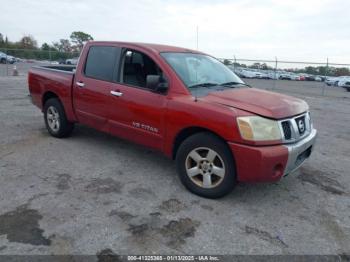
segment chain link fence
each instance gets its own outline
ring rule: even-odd
[[[323,62],[286,61],[278,60],[277,56],[274,59],[268,60],[244,59],[235,57],[232,59],[219,59],[238,75],[247,83],[255,87],[270,90],[280,91],[286,93],[295,93],[303,95],[318,96],[342,97],[350,98],[350,64],[342,64],[332,63],[327,59]]]
[[[74,58],[80,57],[78,52],[62,52],[50,50],[45,51],[43,50],[21,49],[8,49],[0,48],[0,77],[3,76],[26,75],[29,69],[33,66],[39,65],[43,65],[73,63],[75,62]]]
[[[294,93],[304,95],[316,96],[343,97],[350,98],[350,64],[342,64],[332,63],[326,59],[322,62],[284,61],[280,60],[276,57],[270,60],[245,59],[235,57],[231,59],[219,59],[238,75],[247,83],[255,87],[269,90],[273,90],[288,93]],[[79,52],[61,52],[50,50],[46,51],[42,50],[18,49],[0,49],[0,77],[5,76],[27,75],[28,70],[33,66],[42,65],[67,64],[74,64],[79,56]]]

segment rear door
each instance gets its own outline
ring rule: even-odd
[[[76,114],[79,122],[93,127],[100,130],[109,131],[108,119],[110,114],[109,112],[110,108],[109,104],[111,99],[111,90],[115,89],[114,84],[115,86],[114,80],[117,74],[117,70],[120,58],[121,48],[116,46],[92,45],[87,50],[83,50],[87,53],[82,55],[82,57],[86,57],[86,61],[79,61],[84,66],[78,66],[74,83],[73,84],[73,100]]]

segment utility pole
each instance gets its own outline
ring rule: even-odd
[[[197,24],[196,31],[196,48],[198,51],[198,44],[199,32],[199,28]]]
[[[276,56],[275,58],[275,63],[274,74],[273,89],[274,91],[276,88],[277,76],[277,72],[278,60]]]
[[[326,65],[324,77],[325,78],[324,83],[322,90],[322,96],[324,96],[326,84],[326,78],[328,73],[329,63],[328,57],[327,56]]]

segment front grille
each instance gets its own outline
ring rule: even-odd
[[[302,135],[305,133],[306,129],[305,116],[301,116],[303,117],[299,117],[295,119],[296,124],[298,128],[299,134]]]
[[[283,132],[283,139],[285,143],[289,143],[296,142],[305,137],[310,133],[312,129],[312,125],[310,117],[310,115],[307,111],[307,113],[286,119],[280,120],[279,123],[279,127],[281,131],[282,134]]]
[[[286,140],[290,140],[292,137],[292,133],[290,123],[289,121],[285,121],[283,122],[282,123],[282,127],[284,135],[284,137]]]

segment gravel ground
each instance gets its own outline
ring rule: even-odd
[[[319,130],[317,146],[312,156],[301,169],[277,183],[269,184],[241,184],[227,197],[217,200],[209,200],[198,197],[185,190],[176,175],[174,163],[157,152],[82,126],[77,126],[72,137],[65,139],[56,139],[49,136],[45,129],[41,112],[29,102],[25,75],[19,77],[0,77],[0,254],[95,254],[111,251],[117,254],[315,254],[350,254],[350,141],[350,97],[346,91],[335,89],[326,91],[340,93],[339,97],[322,97],[317,94],[302,96],[310,105],[315,128]],[[253,80],[254,85],[269,86],[269,80]],[[295,89],[296,81],[291,88],[286,80],[286,93]]]

